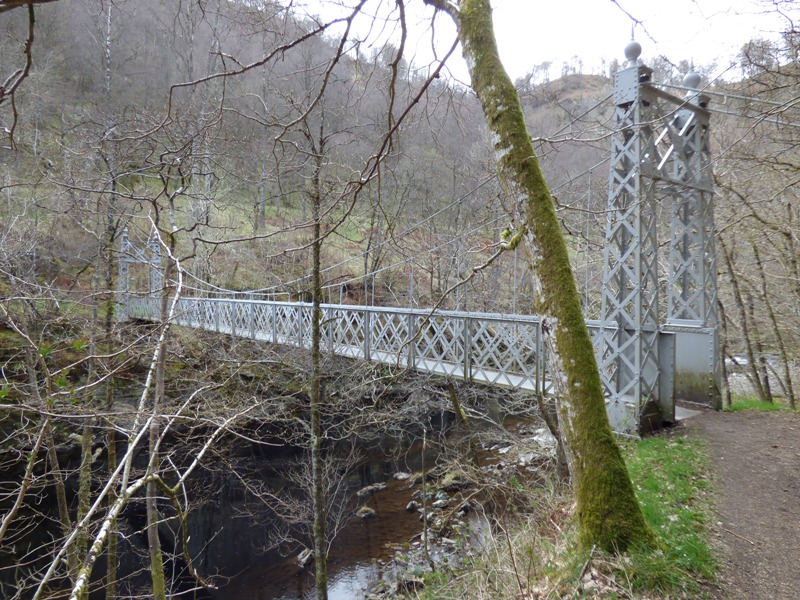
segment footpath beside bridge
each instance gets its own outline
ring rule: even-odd
[[[615,76],[613,99],[615,106],[611,151],[601,310],[599,320],[588,320],[605,389],[608,414],[614,431],[634,435],[659,423],[675,421],[675,398],[717,407],[720,395],[716,269],[708,100],[699,90],[700,76],[690,72],[684,79],[686,94],[682,98],[667,93],[651,82],[652,70],[638,62],[642,47],[633,41],[624,49],[628,63]],[[371,306],[323,305],[321,319],[324,349],[335,354],[542,394],[551,392],[540,317],[530,316],[417,310]],[[312,305],[259,299],[253,294],[231,292],[229,296],[179,298],[173,322],[179,325],[305,348],[311,345]],[[148,252],[138,248],[123,234],[120,264],[120,317],[159,321],[162,289],[158,244],[151,240]],[[659,276],[658,207],[671,211],[667,272]],[[145,295],[129,293],[129,265],[142,262],[150,267],[150,288]],[[666,311],[662,315],[661,296],[666,294]]]

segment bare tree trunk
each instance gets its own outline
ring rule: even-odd
[[[105,303],[103,348],[106,355],[112,354],[114,344],[113,337],[113,328],[115,312],[114,281],[115,268],[114,259],[114,241],[116,228],[112,208],[113,196],[110,196],[106,216],[106,227],[104,257]],[[104,383],[104,396],[103,405],[108,416],[106,424],[107,473],[111,476],[117,468],[117,454],[116,450],[117,438],[116,429],[113,422],[114,394],[114,375],[110,375]],[[116,520],[112,520],[110,524],[110,531],[106,554],[106,564],[105,596],[106,600],[116,600],[118,587],[117,578],[117,547]],[[117,497],[114,487],[110,489],[108,499],[109,510],[114,504]],[[116,178],[112,175],[112,191],[116,191]],[[113,373],[113,367],[107,370]]]
[[[166,586],[162,552],[158,532],[159,516],[156,498],[159,487],[153,479],[147,483],[146,490],[147,536],[150,563],[150,575],[154,600],[166,600]],[[152,453],[158,436],[158,425],[155,419],[150,423],[150,447]]]
[[[115,600],[117,596],[117,562],[118,558],[117,551],[116,518],[110,522],[110,531],[106,554],[107,567],[106,571],[105,600]],[[116,470],[118,462],[116,448],[116,429],[112,426],[108,426],[106,433],[107,459],[107,472],[110,478]],[[111,382],[106,382],[105,405],[109,413],[113,407],[113,386]],[[117,496],[114,487],[109,492],[107,502],[109,509],[114,506]]]
[[[311,449],[314,513],[314,539],[315,585],[318,600],[328,600],[326,524],[327,515],[324,486],[324,469],[322,451],[322,434],[321,417],[323,397],[321,362],[321,302],[322,296],[321,273],[321,197],[320,176],[323,152],[321,147],[316,156],[316,163],[312,186],[313,236],[312,251],[313,255],[312,274],[312,346],[311,350],[312,366],[310,393],[310,406],[312,430]]]
[[[609,425],[604,402],[604,394],[591,340],[586,327],[565,243],[550,192],[542,174],[524,120],[518,94],[499,59],[494,33],[489,0],[460,0],[457,11],[449,2],[425,0],[454,17],[472,81],[472,86],[481,103],[493,141],[498,173],[506,193],[516,206],[520,229],[508,244],[511,249],[524,240],[532,271],[538,278],[538,307],[544,321],[543,330],[553,352],[553,374],[560,400],[559,414],[561,427],[568,445],[570,464],[577,504],[580,541],[585,548],[599,547],[611,552],[622,551],[635,544],[655,544],[655,536],[645,522],[618,446]]]
[[[49,473],[55,488],[60,522],[65,535],[69,533],[72,526],[66,494],[66,489],[56,450],[56,444],[50,420],[45,418],[43,429],[46,445],[46,453],[50,469]],[[33,349],[29,347],[26,350],[26,364],[33,397],[37,405],[45,409],[45,404],[39,389],[38,374],[36,367],[36,360],[33,355]],[[72,574],[75,560],[73,552],[69,554],[70,573]]]
[[[568,480],[570,476],[569,467],[569,462],[564,439],[558,423],[558,414],[557,407],[551,407],[547,402],[543,394],[536,394],[536,399],[540,414],[552,436],[556,439],[556,444],[557,473],[562,480]]]
[[[81,434],[81,462],[79,470],[78,505],[76,521],[80,522],[88,512],[91,500],[92,468],[92,462],[93,428],[88,421],[83,427]],[[75,565],[82,565],[87,553],[89,534],[87,530],[82,530],[76,540],[75,554],[76,556]],[[94,368],[90,367],[87,385],[94,376]],[[81,600],[88,600],[88,589],[81,595]],[[91,398],[92,392],[88,391],[86,395]],[[89,408],[89,403],[85,403],[85,407]]]
[[[726,362],[728,342],[726,315],[723,303],[718,300],[718,305],[721,330],[721,336],[722,340],[720,352],[722,358],[721,362],[722,380],[725,389],[724,396],[724,402],[723,407],[730,408],[732,403],[730,383],[728,377]]]
[[[786,392],[790,407],[794,409],[796,404],[789,365],[789,359],[781,329],[778,324],[777,319],[768,292],[766,274],[757,246],[754,242],[752,246],[757,267],[759,272],[761,288],[761,293],[767,312],[778,346],[783,373],[783,386]]]
[[[92,446],[94,442],[94,431],[91,424],[88,420],[84,423],[81,433],[81,462],[78,475],[78,511],[75,519],[79,522],[85,517],[92,499]],[[89,544],[89,532],[85,529],[80,531],[75,543],[75,559],[76,565],[83,564]],[[91,400],[92,396],[92,388],[88,388],[85,394],[84,405],[87,412],[91,413],[93,409]],[[91,385],[94,375],[94,359],[90,358],[88,373],[86,379],[87,386]],[[96,347],[93,341],[90,345],[90,352],[94,356]],[[81,600],[88,599],[90,593],[86,589]]]
[[[784,235],[789,262],[790,278],[793,283],[794,293],[797,303],[800,303],[800,265],[798,259],[797,244],[796,240],[797,234],[797,228],[795,224],[795,219],[793,211],[793,205],[790,203],[786,205],[787,213],[786,220],[787,226],[783,233]]]
[[[154,600],[166,600],[166,585],[162,551],[158,532],[159,514],[157,503],[157,495],[159,487],[157,481],[151,479],[146,485],[147,538]],[[154,474],[158,467],[158,440],[160,432],[159,416],[164,397],[166,361],[166,349],[162,348],[156,365],[155,380],[155,386],[152,412],[153,416],[149,430],[149,473]],[[161,321],[162,327],[167,325],[169,297],[167,292],[170,276],[170,258],[165,261],[164,274],[164,286],[161,299]]]
[[[756,371],[760,380],[762,388],[764,392],[764,400],[770,403],[775,402],[772,394],[764,347],[758,326],[750,328],[752,343],[755,349],[754,354],[756,361]],[[746,290],[744,295],[746,296],[747,314],[751,324],[756,324],[756,303],[750,290]]]
[[[102,239],[101,257],[104,281],[104,310],[103,333],[101,348],[105,356],[112,356],[114,347],[113,332],[116,300],[114,289],[116,268],[115,259],[115,241],[117,226],[115,211],[115,194],[117,190],[117,175],[113,164],[110,159],[104,157],[110,178],[111,194],[107,194],[105,208],[105,229]],[[106,414],[105,420],[106,466],[108,475],[111,476],[117,468],[117,435],[113,416],[114,392],[113,359],[105,358],[105,370],[109,374],[103,384],[104,394],[102,404]],[[116,600],[118,586],[117,579],[117,547],[116,520],[111,521],[106,556],[106,576],[104,589],[106,600]],[[108,11],[106,46],[107,70],[108,75],[106,94],[110,94],[110,51],[111,7],[109,4]],[[116,501],[115,487],[109,491],[108,502],[109,510]]]
[[[262,164],[262,175],[258,185],[259,195],[256,207],[254,222],[254,235],[259,233],[266,227],[266,196],[267,192],[266,167]]]
[[[749,363],[748,367],[751,381],[760,400],[765,402],[767,397],[758,371],[754,352],[748,326],[747,312],[745,306],[739,286],[739,282],[733,267],[733,263],[729,251],[724,241],[720,236],[719,241],[719,246],[722,252],[731,282],[734,301],[738,309],[741,321],[742,335]]]
[[[459,398],[458,391],[456,387],[449,378],[447,381],[447,394],[452,406],[457,422],[463,433],[468,438],[469,460],[473,462],[477,467],[478,463],[478,458],[476,450],[475,441],[472,434],[473,433],[466,413],[461,405]]]
[[[94,400],[95,394],[93,385],[95,381],[99,331],[98,327],[99,321],[98,301],[100,289],[101,264],[98,264],[91,278],[92,299],[91,304],[91,320],[89,328],[90,335],[88,344],[89,356],[87,363],[86,388],[83,399],[84,410],[89,414],[93,413],[95,406]],[[78,502],[76,521],[81,522],[89,511],[91,502],[92,482],[92,472],[94,433],[93,423],[87,418],[81,431],[81,461],[79,471]],[[96,204],[96,214],[98,218],[98,259],[103,260],[107,250],[106,238],[102,230],[102,197],[98,197]],[[88,551],[89,531],[82,529],[76,539],[76,564],[83,564]],[[88,588],[81,595],[82,600],[88,599]]]

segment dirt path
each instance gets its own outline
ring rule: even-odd
[[[800,415],[785,413],[718,413],[708,412],[685,421],[686,428],[708,440],[716,481],[718,518],[715,528],[723,561],[722,572],[717,598],[754,600],[763,599],[786,600],[800,598]]]

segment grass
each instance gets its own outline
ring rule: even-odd
[[[654,552],[650,550],[636,550],[627,557],[626,573],[634,590],[655,592],[671,596],[697,597],[701,589],[699,582],[713,580],[717,566],[717,561],[708,543],[708,525],[712,517],[711,485],[708,479],[708,452],[701,441],[684,437],[654,436],[625,447],[626,459],[639,501],[648,523],[663,542],[663,549]]]
[[[570,488],[552,483],[527,489],[531,508],[525,514],[507,515],[504,523],[484,550],[467,568],[425,577],[426,587],[412,595],[421,600],[466,598],[472,600],[536,598],[612,598],[647,599],[704,598],[704,586],[715,579],[717,560],[708,543],[708,527],[712,517],[712,491],[708,476],[708,452],[701,441],[678,436],[662,435],[623,444],[623,451],[645,517],[662,542],[659,549],[641,548],[619,556],[577,550],[573,503]]]
[[[725,408],[725,412],[741,412],[748,411],[763,412],[790,411],[791,409],[788,405],[778,400],[774,402],[766,402],[750,396],[744,397],[734,397],[731,406]]]

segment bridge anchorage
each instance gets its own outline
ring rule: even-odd
[[[699,90],[700,76],[691,72],[684,77],[685,97],[676,97],[661,90],[651,80],[652,70],[638,62],[642,47],[634,41],[625,48],[626,64],[614,77],[615,131],[612,137],[600,320],[587,320],[606,392],[607,411],[614,431],[631,436],[675,420],[675,399],[718,408],[720,395],[716,271],[708,100]],[[331,353],[542,394],[551,393],[540,319],[536,316],[417,310],[387,307],[323,304],[323,348]],[[299,347],[311,347],[312,304],[261,299],[249,292],[210,297],[180,297],[174,307],[173,324]],[[146,251],[137,249],[124,232],[121,241],[119,319],[161,320],[161,278],[158,244],[151,240]],[[658,207],[671,208],[668,272],[663,280],[658,279]],[[149,295],[130,294],[132,280],[130,266],[139,263],[149,265]],[[662,318],[660,296],[666,295],[666,310]]]

